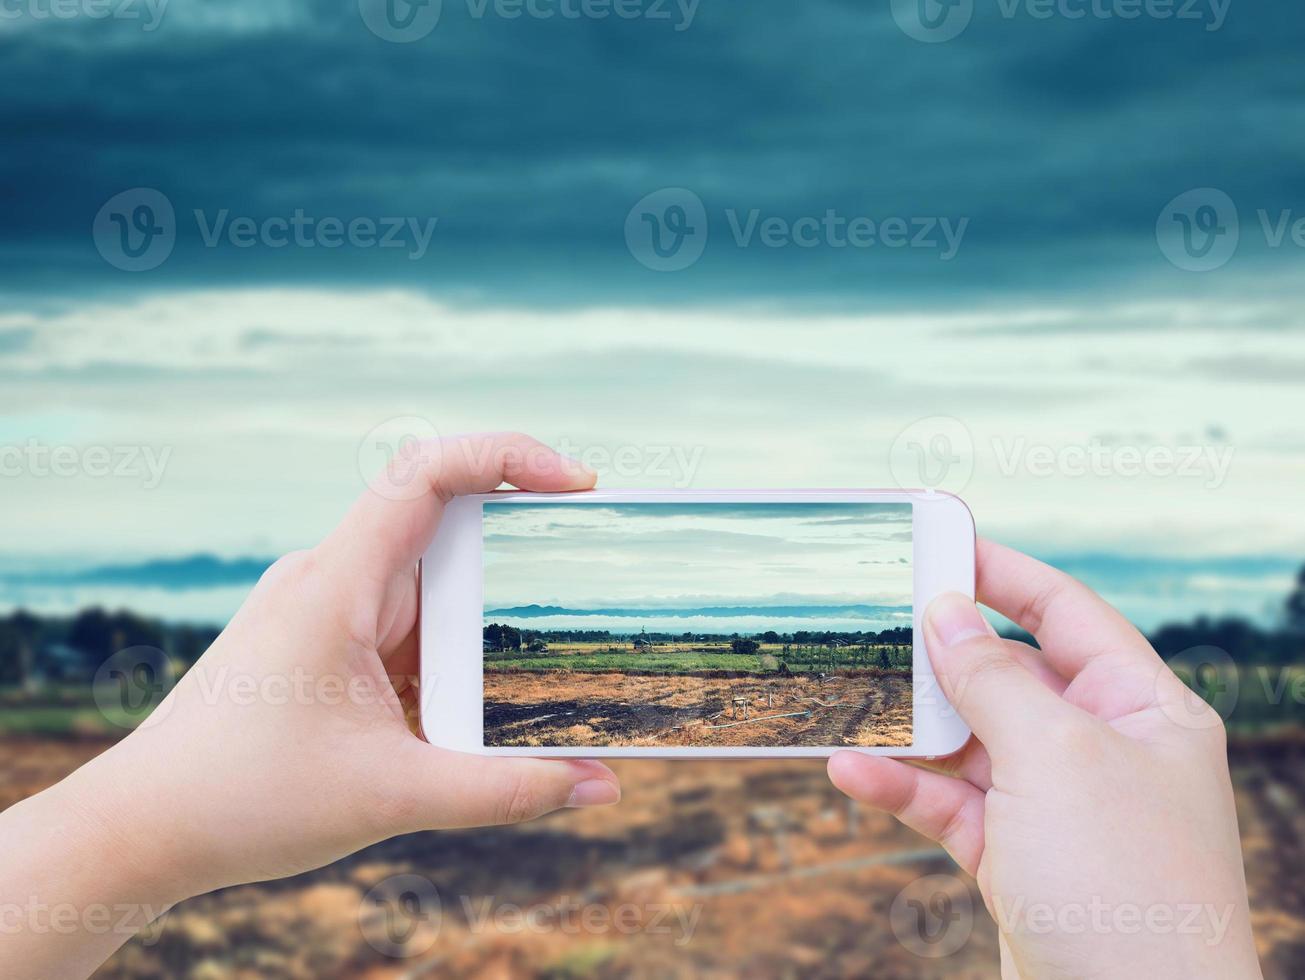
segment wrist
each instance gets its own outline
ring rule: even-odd
[[[148,780],[140,778],[141,769],[135,764],[129,738],[90,762],[53,787],[29,801],[34,804],[33,815],[58,838],[72,860],[84,861],[86,867],[95,868],[103,891],[117,901],[163,911],[182,900],[205,890],[178,858],[184,853],[180,827],[170,825],[168,808]]]
[[[87,977],[129,939],[157,919],[188,893],[187,885],[152,853],[149,817],[123,795],[101,787],[98,774],[84,769],[59,784],[0,813],[0,912],[0,975],[17,980],[61,980]]]

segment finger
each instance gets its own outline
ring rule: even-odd
[[[1037,745],[1052,726],[1069,723],[1072,714],[1082,714],[1046,686],[1013,655],[1007,642],[996,636],[971,599],[958,593],[947,593],[933,600],[923,616],[925,645],[939,683],[949,701],[996,761],[1003,756],[1013,757]]]
[[[981,539],[977,544],[977,600],[1008,617],[1037,638],[1048,662],[1069,681],[1094,664],[1103,663],[1115,668],[1132,666],[1153,676],[1160,660],[1142,634],[1123,616],[1088,587],[1063,572],[1015,550]]]
[[[394,767],[393,791],[404,801],[398,828],[391,828],[394,833],[511,824],[530,820],[561,808],[609,805],[620,800],[620,788],[616,775],[607,767],[593,760],[548,760],[529,758],[480,756],[455,752],[414,740],[404,741],[403,764]]]
[[[991,759],[984,745],[972,737],[961,750],[949,756],[917,763],[928,769],[947,775],[963,779],[984,793],[992,787]],[[1063,694],[1067,682],[1047,664],[1038,651],[1023,643],[1012,640],[1003,640],[1004,647],[1046,687],[1058,696]]]
[[[984,794],[968,783],[895,760],[848,751],[834,753],[828,764],[829,776],[836,787],[853,799],[892,814],[909,827],[943,846],[958,864],[972,875],[976,873],[984,845]]]
[[[387,583],[396,575],[409,574],[432,539],[446,503],[455,496],[492,491],[505,481],[521,489],[551,492],[589,489],[596,480],[592,471],[520,432],[457,436],[423,443],[397,458],[365,491],[319,549],[320,556],[353,575]]]
[[[971,736],[960,750],[948,756],[925,760],[918,760],[915,764],[939,774],[964,780],[980,791],[985,792],[992,787],[991,760],[986,748],[978,739]]]

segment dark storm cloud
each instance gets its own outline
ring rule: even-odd
[[[0,290],[36,293],[273,281],[394,282],[463,297],[557,303],[762,298],[843,305],[896,296],[1018,295],[1138,280],[1180,287],[1189,275],[1165,264],[1154,239],[1155,220],[1170,198],[1193,187],[1218,186],[1236,201],[1248,226],[1256,209],[1305,208],[1297,187],[1305,81],[1298,69],[1305,19],[1301,5],[1232,2],[1219,30],[1183,20],[1033,18],[1021,5],[1007,18],[996,0],[979,0],[969,30],[947,44],[921,44],[898,30],[885,3],[702,0],[686,30],[673,20],[532,18],[471,17],[467,0],[445,0],[438,28],[415,44],[389,44],[368,33],[354,2],[217,6],[173,0],[153,32],[121,20],[0,24],[0,117],[7,148],[0,160]],[[207,225],[241,218],[438,218],[428,250],[416,261],[404,249],[205,246],[195,209]],[[727,211],[741,224],[755,208],[758,217],[968,221],[953,260],[922,248],[736,245]],[[119,273],[97,255],[89,230],[97,211],[113,194],[142,185],[162,190],[177,210],[178,238],[172,257],[149,273]],[[691,188],[706,204],[710,236],[701,261],[675,274],[653,272],[633,260],[622,237],[626,214],[641,196],[668,185]],[[1248,240],[1236,261],[1244,270],[1261,260],[1264,243]]]

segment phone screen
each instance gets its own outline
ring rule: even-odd
[[[913,552],[911,503],[535,503],[488,501],[483,506],[483,666],[484,744],[488,747],[658,747],[909,746],[913,743],[912,680]]]

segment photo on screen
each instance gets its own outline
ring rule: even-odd
[[[484,505],[484,740],[487,747],[650,747],[908,746],[912,744],[912,505],[889,503],[523,503],[492,500]]]

